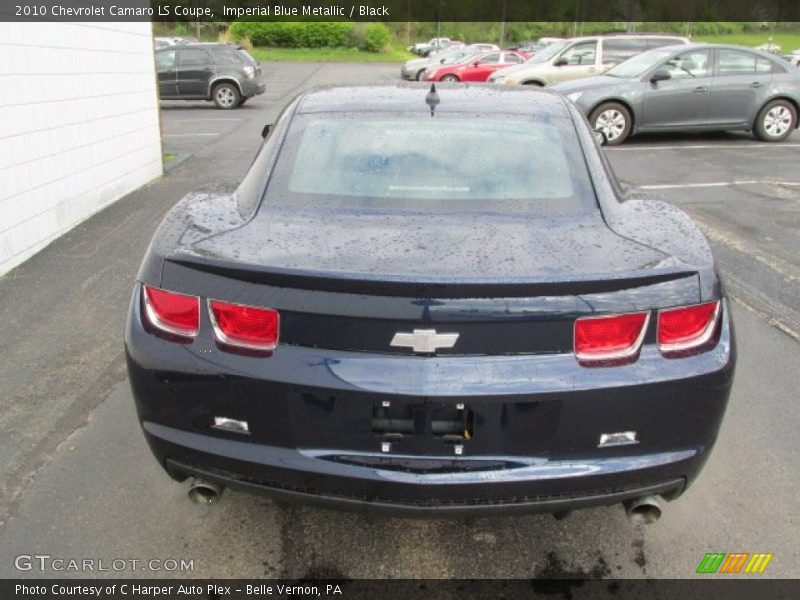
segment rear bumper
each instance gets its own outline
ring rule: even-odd
[[[598,506],[615,504],[650,495],[659,495],[671,501],[681,495],[687,484],[683,477],[647,485],[642,484],[604,488],[580,492],[545,495],[526,495],[521,492],[505,498],[469,499],[469,495],[453,501],[444,500],[440,497],[426,499],[424,484],[414,494],[418,498],[414,501],[402,500],[395,495],[389,496],[358,495],[353,489],[346,492],[323,488],[293,483],[285,477],[278,481],[261,481],[243,478],[239,470],[234,472],[204,467],[193,466],[168,458],[165,463],[167,471],[177,480],[193,477],[243,491],[264,494],[282,501],[357,512],[414,517],[454,517],[498,516],[547,512],[555,513]],[[152,446],[155,440],[149,438]],[[581,467],[591,467],[586,463]]]
[[[243,96],[247,98],[262,94],[266,91],[266,83],[261,79],[255,78],[253,79],[243,79],[240,83]]]
[[[716,439],[733,380],[735,352],[728,305],[724,307],[718,345],[709,352],[681,359],[664,359],[655,348],[645,346],[636,364],[592,369],[580,367],[571,355],[418,357],[330,351],[282,345],[270,359],[216,352],[213,341],[200,339],[190,345],[173,344],[143,330],[135,301],[126,333],[128,369],[137,409],[148,442],[158,461],[175,477],[197,476],[231,486],[270,493],[285,499],[404,514],[454,515],[565,510],[617,502],[656,492],[671,500],[681,494],[700,471]],[[456,441],[437,435],[431,421],[436,414],[451,413],[462,403],[473,417],[469,437]],[[375,414],[385,403],[408,416],[414,431],[390,439],[374,428]],[[638,444],[598,448],[600,434],[636,430]],[[211,427],[215,415],[249,422],[250,435],[215,430]],[[389,452],[382,452],[381,443],[389,440]]]

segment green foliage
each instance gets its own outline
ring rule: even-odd
[[[385,50],[391,41],[391,35],[386,26],[382,23],[370,23],[365,27],[364,34],[364,40],[360,47],[369,52],[380,52]]]
[[[236,41],[248,37],[255,46],[262,46],[302,48],[338,47],[347,45],[350,32],[354,26],[349,22],[261,22],[237,21],[230,26],[230,34]]]

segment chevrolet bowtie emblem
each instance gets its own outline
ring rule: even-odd
[[[412,333],[399,332],[395,334],[389,345],[395,347],[411,348],[414,352],[423,353],[432,353],[441,348],[453,348],[459,337],[459,333],[443,333],[439,334],[435,329],[414,329]]]

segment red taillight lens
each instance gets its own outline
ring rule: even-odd
[[[649,312],[618,315],[580,318],[575,321],[574,337],[575,353],[578,360],[583,362],[606,361],[616,361],[635,357],[641,345],[649,318]]]
[[[145,313],[148,321],[151,326],[163,332],[185,338],[194,338],[199,332],[199,309],[200,301],[198,297],[176,293],[144,285],[143,292]]]
[[[714,333],[720,309],[720,301],[714,301],[697,305],[659,311],[657,332],[657,340],[660,351],[666,354],[690,350],[704,345],[710,340]]]
[[[279,335],[279,313],[275,310],[227,303],[215,300],[209,300],[209,305],[213,327],[218,341],[227,346],[259,351],[271,351],[277,346]]]

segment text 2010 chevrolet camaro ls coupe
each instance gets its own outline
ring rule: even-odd
[[[231,196],[188,196],[173,208],[156,233],[135,282],[125,338],[130,379],[143,431],[157,459],[174,479],[194,478],[194,496],[211,500],[223,485],[267,491],[284,498],[416,514],[457,514],[511,511],[562,511],[598,504],[627,503],[631,514],[646,520],[661,514],[655,498],[677,498],[700,470],[717,436],[732,382],[735,355],[731,316],[706,239],[685,213],[668,204],[626,193],[619,187],[583,117],[569,101],[547,90],[445,87],[436,93],[412,84],[321,89],[303,94],[281,113],[239,189]]]

